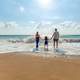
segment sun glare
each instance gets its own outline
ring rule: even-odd
[[[53,0],[35,0],[37,1],[39,6],[42,8],[50,8],[53,2]]]

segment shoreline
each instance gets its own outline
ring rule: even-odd
[[[70,55],[60,54],[56,54],[51,52],[49,53],[45,52],[43,53],[39,52],[35,52],[25,51],[14,51],[16,52],[12,51],[14,52],[6,52],[0,53],[0,55],[6,55],[4,54],[8,55],[6,54],[10,55],[14,55],[12,54],[16,55],[20,55],[31,56],[37,57],[50,58],[57,58],[70,59],[74,59],[72,60],[76,59],[80,59],[80,55]]]
[[[54,56],[54,55],[57,56],[55,55],[61,56],[59,55],[64,56],[73,56],[71,55],[76,56],[80,56],[80,44],[79,44],[73,43],[75,44],[71,43],[61,43],[59,44],[59,48],[57,49],[56,50],[58,50],[58,53],[55,53],[55,48],[54,50],[53,47],[52,43],[49,44],[49,51],[44,51],[44,46],[42,42],[39,47],[39,53],[41,53],[42,57],[43,55],[42,54],[47,53],[48,53],[49,56]],[[5,54],[3,53],[17,52],[27,52],[31,53],[32,51],[32,53],[36,52],[37,53],[35,50],[35,43],[28,43],[30,44],[26,43],[27,44],[23,43],[6,43],[8,42],[4,43],[5,42],[1,43],[0,44],[0,55],[1,53]],[[35,55],[36,55],[36,54],[35,53]],[[50,54],[51,55],[49,55],[49,54]],[[44,55],[44,56],[45,56],[46,55]]]

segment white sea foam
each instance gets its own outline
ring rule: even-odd
[[[44,56],[49,57],[53,57],[57,55],[61,55],[59,56],[64,55],[71,55],[69,56],[74,55],[80,55],[80,43],[65,43],[59,44],[59,49],[57,50],[53,49],[52,43],[49,44],[49,51],[44,51],[44,47],[43,44],[40,44],[39,51],[37,52],[38,51],[33,51],[34,47],[35,49],[35,44],[31,43],[11,43],[7,42],[5,43],[0,42],[0,53],[14,52],[25,52],[25,54],[29,54],[37,56],[41,56],[46,57]]]

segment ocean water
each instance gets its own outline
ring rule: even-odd
[[[80,39],[80,35],[63,35],[60,37],[65,38],[71,38],[74,39],[72,38],[76,39],[78,38],[79,39]]]
[[[0,35],[0,40],[20,40],[27,39],[33,37],[30,35]]]
[[[0,35],[0,40],[25,40],[33,38],[33,36],[31,35]],[[72,38],[76,39],[80,39],[80,35],[63,35],[59,38],[71,38],[74,39]]]
[[[25,41],[28,41],[32,40],[33,36],[31,35],[0,35],[0,53],[13,52],[19,52],[24,51],[33,52],[33,49],[35,49],[35,42],[33,43],[28,43],[30,44],[25,43]],[[46,55],[45,53],[44,50],[44,44],[42,43],[40,43],[40,52],[43,54],[37,53],[39,54],[33,54],[35,55],[50,56],[54,56],[56,54],[63,54],[63,51],[65,55],[80,55],[80,43],[62,43],[58,44],[61,45],[59,47],[60,53],[55,53],[53,47],[53,43],[49,43],[49,51],[47,52],[46,53],[50,53]],[[74,39],[72,38],[76,39],[80,39],[80,35],[66,35],[61,37],[62,38],[71,38]],[[18,40],[19,41],[24,41],[24,42],[22,43],[18,42],[20,43],[16,42],[18,43],[9,42],[9,40],[14,41]],[[4,40],[8,42],[4,43]]]

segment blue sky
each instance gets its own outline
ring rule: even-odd
[[[46,3],[45,5],[45,2],[47,0],[43,0],[44,2],[40,2],[40,0],[39,1],[37,0],[0,0],[0,21],[13,21],[20,22],[35,21],[44,21],[48,20],[46,21],[52,20],[50,21],[59,20],[65,20],[69,21],[67,20],[76,21],[80,21],[80,0],[52,0],[50,4]]]

